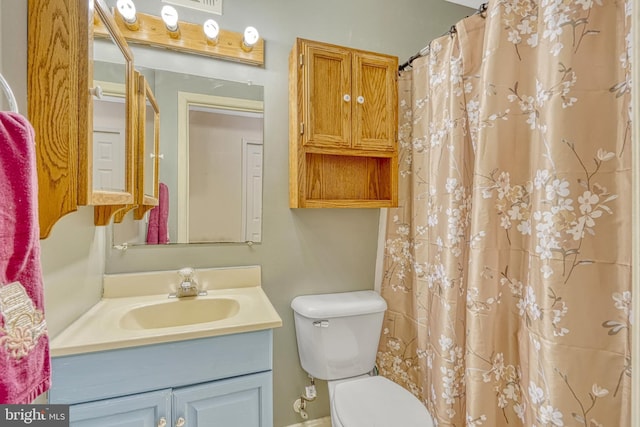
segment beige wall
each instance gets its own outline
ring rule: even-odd
[[[379,209],[320,209],[292,210],[288,208],[288,55],[296,36],[400,56],[401,63],[471,10],[440,0],[398,0],[385,2],[366,0],[326,0],[321,2],[304,0],[277,0],[271,1],[231,0],[224,2],[223,17],[217,18],[222,28],[241,32],[246,25],[255,25],[266,40],[266,63],[264,69],[196,57],[185,58],[166,52],[140,51],[135,58],[140,65],[161,63],[168,70],[201,74],[239,81],[250,81],[265,87],[263,241],[259,246],[227,245],[136,248],[123,252],[107,249],[111,242],[110,229],[92,227],[93,211],[87,207],[62,219],[54,228],[50,237],[42,243],[47,318],[52,334],[57,333],[100,298],[102,272],[123,272],[156,269],[177,269],[186,265],[208,267],[261,264],[263,273],[263,285],[285,324],[274,332],[274,426],[280,427],[300,422],[291,405],[307,383],[306,375],[299,366],[290,301],[297,295],[373,288],[374,281]],[[26,0],[0,0],[2,72],[10,81],[24,112],[26,108]],[[308,407],[310,419],[329,415],[326,384],[319,382],[319,399]],[[157,13],[159,1],[135,0],[140,11]],[[195,21],[202,19],[196,12],[180,9],[181,19]]]

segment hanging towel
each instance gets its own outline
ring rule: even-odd
[[[161,244],[165,244],[169,243],[168,223],[169,205],[169,196],[167,184],[161,183],[159,185],[159,202],[158,209],[159,207],[158,218],[158,242]]]
[[[147,244],[164,244],[169,243],[168,224],[169,204],[169,197],[167,184],[159,183],[159,190],[158,205],[151,210],[150,213],[146,240]]]
[[[0,112],[0,289],[0,404],[28,404],[50,387],[50,365],[49,342],[44,315],[43,283],[41,270],[37,194],[37,177],[35,155],[34,131],[30,123],[18,113]]]
[[[148,222],[147,229],[146,243],[150,245],[154,244],[158,244],[158,224],[159,214],[158,216],[159,209],[157,205],[156,207],[152,208],[149,214],[149,218]]]

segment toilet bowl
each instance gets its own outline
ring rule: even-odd
[[[334,387],[329,381],[331,407],[332,427],[433,427],[433,423],[429,413],[424,405],[413,395],[405,389],[394,382],[382,376],[367,376],[369,377],[337,382]]]
[[[298,296],[292,302],[299,356],[302,367],[310,376],[328,381],[332,427],[433,427],[433,422],[426,408],[413,394],[394,382],[381,376],[370,375],[375,366],[375,360],[386,303],[375,291],[357,291],[340,293]]]

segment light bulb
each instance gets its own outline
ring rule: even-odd
[[[218,40],[219,30],[219,25],[214,19],[209,19],[204,22],[203,27],[204,32],[208,42],[212,44],[216,44]]]
[[[126,23],[130,24],[134,24],[136,21],[136,8],[134,2],[131,0],[117,0],[117,9],[123,18]]]
[[[161,11],[161,16],[166,26],[167,30],[173,33],[178,31],[178,15],[177,10],[173,7],[168,5],[164,5]]]
[[[245,29],[242,44],[242,48],[246,51],[250,51],[253,47],[259,40],[259,34],[256,28],[250,26]]]
[[[123,19],[125,25],[129,30],[136,31],[140,28],[137,19],[136,12],[136,8],[133,0],[117,0],[117,9]]]

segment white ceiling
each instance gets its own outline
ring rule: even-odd
[[[445,0],[447,1],[469,7],[474,9],[478,9],[481,5],[487,1],[488,0]]]

